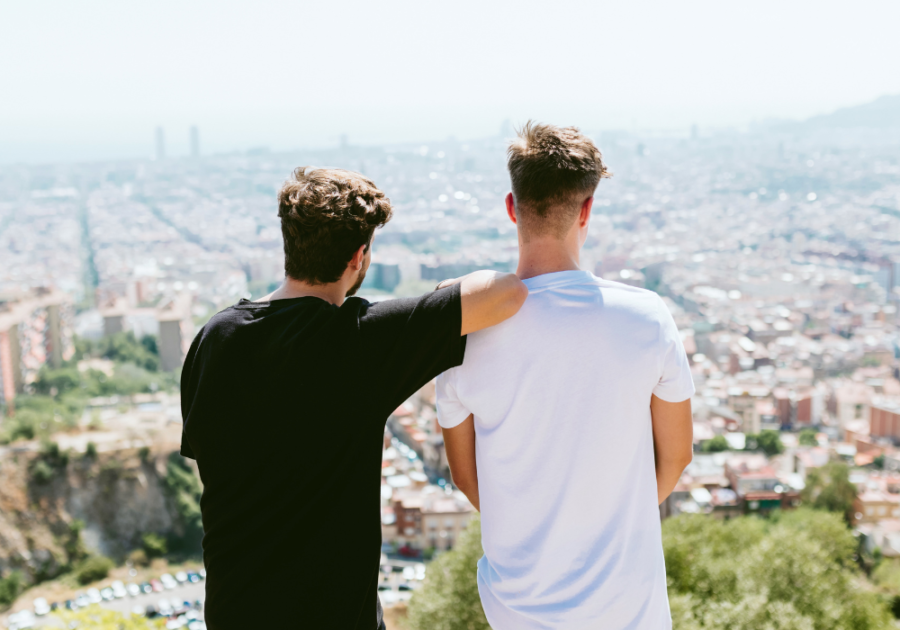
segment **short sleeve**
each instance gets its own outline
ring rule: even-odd
[[[359,322],[363,357],[372,380],[374,402],[383,404],[391,411],[440,373],[462,364],[465,348],[465,337],[461,336],[462,322],[461,294],[459,283],[415,298],[388,300],[369,305],[360,313]]]
[[[661,320],[660,331],[659,349],[660,357],[659,380],[652,393],[662,400],[669,402],[681,402],[692,397],[695,391],[688,359],[678,330],[671,314],[662,299],[658,299]]]
[[[437,379],[436,391],[438,422],[443,429],[450,429],[456,427],[470,415],[470,411],[463,405],[457,394],[456,385],[459,368],[455,368],[441,374]]]

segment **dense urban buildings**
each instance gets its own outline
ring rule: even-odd
[[[896,129],[836,128],[820,123],[771,125],[741,132],[697,128],[683,134],[607,132],[594,134],[615,177],[600,184],[581,266],[604,278],[660,292],[675,318],[691,361],[697,392],[694,401],[695,458],[661,511],[663,517],[688,512],[723,518],[797,508],[806,484],[834,461],[847,464],[858,495],[849,518],[868,546],[888,556],[900,556],[900,324],[900,133]],[[415,146],[355,147],[344,138],[335,150],[276,154],[261,149],[239,154],[202,156],[195,126],[189,159],[166,157],[164,130],[156,130],[154,161],[6,167],[0,171],[0,391],[7,417],[43,364],[60,365],[71,357],[73,336],[96,339],[122,332],[156,336],[162,371],[177,371],[194,334],[214,312],[244,297],[259,297],[272,290],[283,277],[281,239],[274,193],[297,165],[337,166],[365,173],[387,192],[395,207],[395,219],[376,235],[373,262],[361,294],[374,301],[429,291],[437,281],[481,268],[515,269],[516,233],[502,203],[508,188],[502,137],[466,142],[451,139]],[[474,509],[451,484],[431,384],[392,414],[385,438],[382,490],[384,553],[419,559],[452,548]]]

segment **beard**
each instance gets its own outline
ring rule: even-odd
[[[365,279],[367,270],[370,262],[366,261],[363,268],[361,269],[357,279],[355,283],[350,287],[346,293],[345,297],[350,297],[356,294],[359,289],[363,283]]]

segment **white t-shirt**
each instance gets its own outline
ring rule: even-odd
[[[441,375],[436,386],[440,426],[452,428],[474,413],[484,555],[478,563],[478,586],[486,616],[494,630],[564,629],[569,630],[663,630],[671,628],[658,508],[650,408],[651,393],[668,402],[683,402],[695,393],[688,361],[672,316],[656,293],[597,278],[587,271],[564,271],[526,279],[530,294],[519,313],[505,322],[469,336],[463,365]]]

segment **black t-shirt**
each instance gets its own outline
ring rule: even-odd
[[[465,338],[461,336],[461,304],[458,284],[417,298],[390,300],[373,304],[359,298],[349,298],[339,307],[312,296],[257,304],[244,300],[214,316],[196,337],[186,359],[182,375],[183,455],[197,460],[204,487],[201,503],[204,528],[203,549],[207,574],[206,620],[211,630],[259,627],[374,630],[380,622],[381,610],[377,595],[381,538],[380,507],[381,463],[384,427],[388,415],[431,378],[463,361]]]

